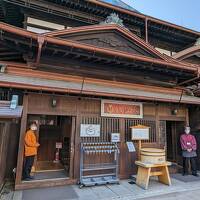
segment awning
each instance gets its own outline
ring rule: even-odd
[[[11,109],[10,106],[10,101],[0,101],[0,118],[20,118],[22,114],[23,106],[18,106],[14,109]]]
[[[170,92],[164,88],[161,89],[164,91],[157,91],[145,90],[145,85],[142,89],[136,88],[132,88],[125,86],[117,86],[113,84],[105,83],[105,84],[100,82],[95,84],[94,82],[85,80],[84,85],[82,85],[83,81],[73,81],[72,79],[60,80],[54,80],[43,78],[27,76],[22,76],[10,74],[1,74],[0,85],[2,86],[22,88],[25,88],[55,92],[62,92],[84,94],[100,96],[105,96],[125,98],[131,98],[135,99],[165,102],[181,103],[188,104],[196,104],[200,105],[200,98],[193,96],[189,96],[185,94],[182,95],[178,93],[175,95],[172,88]],[[34,72],[31,73],[34,74]]]

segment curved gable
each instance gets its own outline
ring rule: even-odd
[[[119,26],[115,24],[110,24],[112,25],[99,25],[83,27],[67,29],[63,31],[57,31],[50,33],[44,34],[48,36],[49,36],[78,42],[95,46],[95,47],[102,48],[112,49],[129,53],[131,53],[148,57],[153,58],[155,58],[165,60],[164,56],[161,54],[150,45],[132,33],[127,29]]]

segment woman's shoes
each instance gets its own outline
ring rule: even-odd
[[[199,174],[195,173],[194,173],[191,175],[198,177],[199,177]]]
[[[28,176],[30,177],[23,178],[23,181],[30,181],[34,180],[34,177],[32,176]]]

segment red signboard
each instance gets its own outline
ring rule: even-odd
[[[142,103],[134,103],[130,102],[116,101],[102,100],[101,105],[101,115],[103,116],[118,117],[135,118],[142,118],[143,116],[143,112]]]

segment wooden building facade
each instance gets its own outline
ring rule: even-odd
[[[137,158],[137,152],[129,152],[126,142],[131,141],[131,133],[130,126],[141,124],[150,127],[150,140],[144,141],[143,146],[165,147],[167,152],[167,159],[181,166],[179,139],[183,126],[190,123],[189,114],[191,105],[196,108],[200,105],[200,99],[188,86],[198,85],[199,77],[199,63],[184,61],[171,57],[174,53],[182,50],[196,41],[200,33],[146,16],[136,12],[125,9],[100,1],[91,0],[85,1],[39,1],[31,0],[27,3],[26,1],[6,1],[2,0],[0,6],[7,12],[2,12],[2,21],[0,25],[0,84],[2,93],[12,90],[12,94],[17,94],[20,99],[19,103],[23,108],[22,117],[15,122],[16,127],[10,130],[7,123],[1,126],[0,144],[1,150],[0,168],[4,171],[8,140],[13,140],[12,148],[15,149],[19,139],[18,154],[10,153],[16,158],[16,163],[9,164],[10,168],[16,167],[15,189],[72,184],[78,183],[80,176],[80,143],[110,142],[111,133],[120,133],[120,140],[118,147],[120,151],[119,158],[119,177],[124,180],[137,171],[134,163]],[[30,182],[22,181],[22,174],[24,155],[24,136],[30,121],[37,121],[39,128],[37,136],[41,145],[34,165],[36,173],[43,177]],[[133,103],[142,105],[141,117],[132,117],[106,116],[102,115],[102,105],[103,99],[115,103],[119,102],[125,105]],[[84,124],[100,124],[100,137],[80,137],[80,127]],[[64,154],[63,165],[53,163],[56,151],[56,142],[66,146]],[[65,176],[50,178],[52,174],[45,178],[43,172],[58,171],[65,169]],[[92,158],[86,158],[86,162],[99,162],[99,154],[94,154]],[[14,140],[12,134],[13,129],[17,132]],[[165,50],[169,55],[162,54],[160,50]],[[5,176],[1,174],[0,179],[0,184]],[[110,160],[104,156],[102,159]],[[12,100],[10,96],[7,100]],[[137,146],[137,141],[133,143]]]

